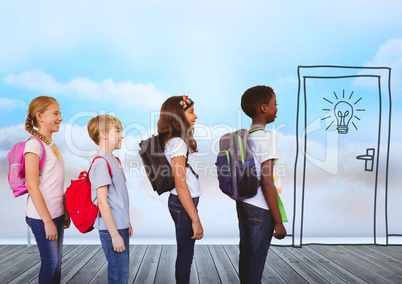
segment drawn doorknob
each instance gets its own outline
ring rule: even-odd
[[[366,150],[366,154],[364,155],[360,155],[356,156],[356,159],[360,160],[364,160],[365,162],[365,171],[373,171],[374,158],[375,150],[374,148],[367,148]]]

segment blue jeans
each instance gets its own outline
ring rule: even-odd
[[[64,236],[64,220],[65,218],[63,213],[63,215],[54,219],[53,220],[57,228],[58,234],[58,240],[47,240],[43,221],[40,219],[34,219],[26,216],[26,222],[29,226],[33,233],[40,253],[41,265],[39,275],[39,284],[48,283],[60,283],[61,279],[62,248]]]
[[[126,250],[123,252],[115,252],[113,249],[112,239],[110,234],[108,230],[99,230],[100,239],[103,250],[108,263],[108,284],[120,284],[128,282],[129,268],[129,228],[125,229],[119,229],[118,231],[122,238],[123,238]]]
[[[274,228],[272,218],[269,211],[243,202],[238,201],[236,204],[239,226],[240,238],[239,249],[240,247],[239,264],[239,276],[241,284],[252,284],[261,283],[262,276],[269,247],[272,239]]]
[[[190,275],[191,267],[193,259],[194,251],[195,240],[190,238],[193,236],[192,221],[185,210],[180,201],[177,195],[170,194],[168,202],[168,207],[173,220],[175,224],[176,239],[177,245],[177,256],[175,266],[175,273],[176,283],[189,283],[190,279]],[[198,197],[193,199],[196,209],[199,201]]]

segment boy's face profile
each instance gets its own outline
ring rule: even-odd
[[[108,131],[107,136],[108,142],[110,149],[120,149],[121,147],[122,140],[124,137],[122,133],[122,130],[111,124],[109,132]]]
[[[276,120],[275,119],[277,114],[277,103],[276,96],[274,93],[268,104],[262,106],[265,107],[266,120],[268,124],[272,122]]]

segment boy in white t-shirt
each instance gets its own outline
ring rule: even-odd
[[[276,189],[273,178],[274,174],[274,162],[278,157],[276,147],[276,136],[274,132],[260,131],[256,131],[251,134],[251,146],[256,164],[257,174],[261,181],[261,185],[257,192],[256,196],[236,203],[237,214],[239,223],[240,239],[239,247],[240,251],[239,264],[239,277],[241,283],[261,283],[262,276],[269,247],[273,236],[278,239],[283,239],[286,235],[286,230],[283,224],[280,212],[278,205]],[[272,88],[265,86],[257,86],[247,89],[241,99],[241,106],[243,111],[252,119],[252,123],[251,127],[264,127],[275,120],[277,112],[277,107],[276,96]]]

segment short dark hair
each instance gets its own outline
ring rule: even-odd
[[[257,109],[263,104],[268,104],[274,94],[274,92],[272,88],[268,86],[259,85],[250,88],[246,90],[242,96],[241,101],[241,107],[245,114],[251,118],[255,117],[257,113]]]

